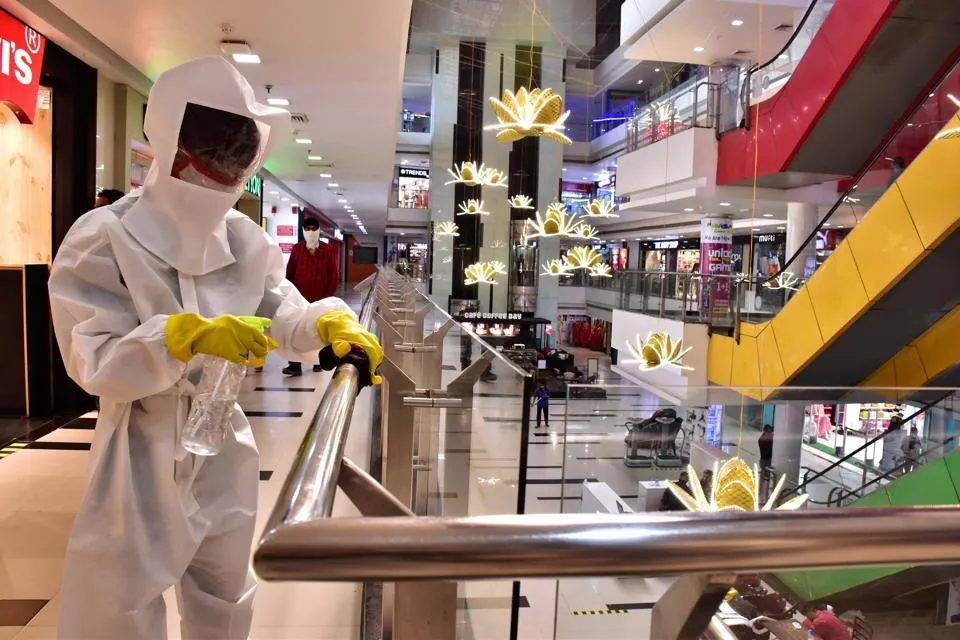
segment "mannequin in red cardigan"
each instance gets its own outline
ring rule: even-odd
[[[286,276],[307,300],[311,302],[334,296],[339,285],[340,277],[337,257],[334,249],[329,243],[321,242],[318,219],[305,217],[302,226],[304,239],[293,247],[287,266]],[[302,366],[300,362],[290,362],[282,372],[289,376],[302,376]],[[322,370],[318,362],[313,365],[314,372]]]

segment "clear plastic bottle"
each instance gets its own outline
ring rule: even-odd
[[[246,366],[215,357],[205,355],[200,380],[193,397],[190,411],[181,435],[181,443],[185,450],[196,455],[211,456],[218,454],[221,450],[228,431],[231,427],[230,420],[234,411],[242,382],[246,373]]]

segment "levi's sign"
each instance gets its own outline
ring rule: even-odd
[[[43,36],[6,13],[0,10],[0,101],[9,106],[21,123],[33,123],[37,108],[37,98],[43,57],[46,41]]]

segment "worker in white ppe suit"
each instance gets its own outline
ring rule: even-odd
[[[259,474],[258,453],[249,423],[239,410],[232,417],[232,431],[219,454],[205,458],[187,453],[178,442],[199,367],[193,354],[206,354],[240,362],[263,356],[275,345],[286,360],[312,359],[327,344],[340,357],[361,355],[367,380],[378,381],[375,371],[383,355],[375,338],[361,328],[344,302],[333,297],[309,304],[285,278],[281,252],[256,223],[230,207],[279,139],[289,132],[289,113],[257,103],[252,88],[227,61],[215,57],[192,60],[161,75],[150,93],[143,129],[156,155],[142,191],[82,216],[71,229],[54,260],[49,286],[54,327],[67,372],[84,390],[100,398],[89,483],[68,545],[59,632],[60,639],[158,640],[166,637],[163,591],[176,585],[183,639],[246,640],[250,631],[255,581],[249,562],[256,516]],[[273,322],[268,338],[261,323],[245,321],[238,316],[259,316]]]

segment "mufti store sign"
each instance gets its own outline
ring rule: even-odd
[[[35,117],[39,84],[46,39],[34,30],[6,13],[0,10],[0,102],[8,105],[21,123],[32,123]]]

